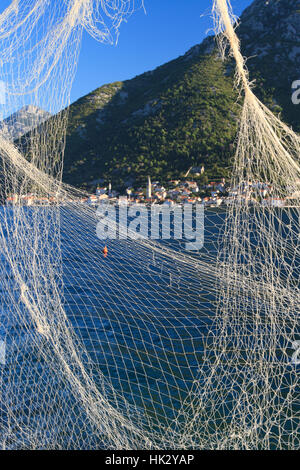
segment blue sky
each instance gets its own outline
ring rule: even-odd
[[[72,89],[71,102],[106,83],[120,80],[129,79],[146,71],[154,68],[185,53],[191,47],[203,40],[212,28],[211,10],[212,0],[144,0],[147,14],[142,10],[137,12],[125,23],[121,27],[121,32],[117,46],[109,46],[98,43],[86,34],[84,36],[77,75]],[[232,0],[232,5],[236,15],[240,15],[245,8],[252,3],[252,0]]]
[[[118,44],[114,46],[104,45],[97,42],[86,33],[84,33],[77,73],[71,93],[71,102],[99,87],[103,84],[132,78],[146,71],[151,70],[185,53],[188,49],[202,41],[208,34],[212,34],[213,23],[211,15],[212,0],[144,0],[146,12],[142,9],[138,11],[129,18],[128,23],[122,23]],[[251,4],[253,0],[231,0],[235,14],[239,16],[246,7]],[[0,0],[0,13],[10,4],[12,0]]]

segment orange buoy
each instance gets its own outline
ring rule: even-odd
[[[108,254],[108,249],[106,245],[102,251],[103,254],[105,258],[106,258]]]

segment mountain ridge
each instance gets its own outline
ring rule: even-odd
[[[117,187],[139,185],[146,180],[148,174],[163,181],[183,176],[191,166],[205,166],[205,178],[230,177],[241,102],[234,84],[234,64],[232,58],[222,62],[213,36],[209,36],[200,44],[194,46],[182,56],[132,79],[104,85],[79,99],[68,108],[69,116],[66,143],[63,178],[66,183],[86,188],[103,181],[110,181]],[[292,83],[300,77],[300,0],[254,0],[242,15],[237,26],[237,33],[241,41],[242,53],[246,57],[251,81],[255,82],[255,93],[269,108],[296,131],[300,131],[299,108],[292,103]]]
[[[1,132],[9,138],[14,140],[18,139],[28,133],[33,129],[47,120],[51,118],[51,114],[48,112],[34,105],[24,105],[21,109],[14,113],[10,116],[1,121],[0,126]]]

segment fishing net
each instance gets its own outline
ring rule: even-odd
[[[5,113],[8,117],[20,109],[32,107],[31,131],[16,138],[8,119],[2,120],[0,136],[2,198],[13,205],[1,208],[0,240],[1,252],[1,287],[0,333],[5,349],[5,359],[0,367],[0,440],[2,449],[299,449],[298,320],[299,298],[299,138],[255,97],[234,29],[235,20],[228,0],[216,0],[212,3],[221,53],[236,61],[236,84],[242,104],[232,180],[234,196],[227,209],[206,211],[204,248],[197,252],[186,251],[183,240],[160,241],[142,236],[128,237],[127,225],[118,224],[118,239],[106,241],[108,254],[103,256],[104,241],[97,236],[105,224],[108,230],[116,230],[115,221],[81,201],[88,195],[62,183],[63,158],[71,85],[75,72],[83,29],[101,42],[112,43],[117,39],[120,25],[140,5],[124,0],[13,0],[0,16],[0,78],[5,85]],[[266,200],[260,193],[267,185],[272,197]],[[42,114],[36,123],[37,110],[47,110],[52,116]],[[28,206],[33,197],[40,203]]]

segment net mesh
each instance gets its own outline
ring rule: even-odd
[[[75,72],[83,29],[101,42],[111,43],[117,40],[120,24],[140,5],[130,0],[13,0],[0,16],[1,78],[6,86],[6,116],[25,106],[37,106],[54,115],[15,142],[4,119],[0,134],[2,197],[13,201],[13,207],[1,207],[0,241],[1,251],[0,277],[1,281],[0,333],[6,347],[6,361],[0,368],[0,444],[5,449],[294,449],[299,448],[299,391],[297,363],[299,291],[299,137],[273,115],[254,95],[234,28],[235,20],[228,0],[214,0],[213,5],[217,36],[222,54],[231,56],[236,60],[236,84],[243,102],[231,185],[234,190],[234,199],[227,209],[207,211],[205,217],[205,245],[199,254],[186,252],[181,241],[163,242],[145,239],[122,239],[107,242],[109,257],[102,256],[103,242],[96,237],[96,227],[99,222],[95,209],[79,202],[86,194],[62,183],[63,157],[71,85]],[[25,207],[23,195],[33,194],[41,201],[38,206]],[[263,185],[271,186],[272,200],[260,198]],[[277,207],[283,199],[290,202],[283,208]]]

